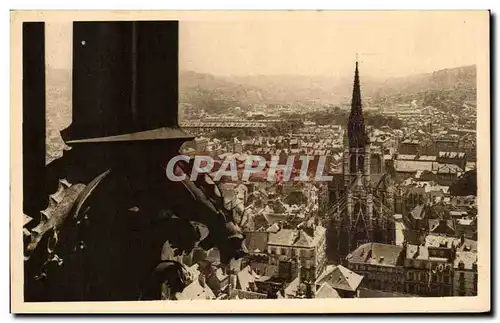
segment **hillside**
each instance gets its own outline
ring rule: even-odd
[[[432,73],[416,75],[404,78],[389,79],[380,84],[373,91],[374,103],[379,104],[389,101],[389,103],[402,103],[414,100],[425,106],[430,105],[446,110],[450,109],[455,112],[459,112],[459,109],[466,103],[475,105],[476,97],[476,66],[466,66],[457,68],[440,70]]]
[[[259,103],[304,103],[337,104],[349,101],[352,89],[352,78],[335,79],[328,77],[289,75],[269,75],[222,77],[199,73],[184,71],[180,73],[180,83],[181,103],[187,103],[196,106],[204,106],[210,110],[212,105],[221,105],[226,106]],[[362,78],[362,91],[366,102],[371,104],[400,103],[416,100],[425,105],[434,105],[445,108],[448,103],[461,106],[465,100],[475,102],[476,88],[476,66],[466,66],[450,69],[444,69],[435,72],[404,77],[384,79]]]

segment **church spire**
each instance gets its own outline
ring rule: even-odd
[[[361,97],[360,84],[359,77],[358,62],[356,59],[356,65],[355,70],[354,81],[352,98],[351,109],[351,115],[361,115],[362,117],[362,104]]]
[[[348,128],[349,146],[353,148],[364,148],[365,144],[365,129],[362,108],[361,94],[359,76],[358,64],[358,60],[356,58],[356,65],[355,70],[353,90],[350,115],[349,117]]]

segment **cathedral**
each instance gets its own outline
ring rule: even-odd
[[[362,244],[370,242],[393,244],[395,239],[394,223],[393,219],[394,211],[394,187],[392,179],[385,169],[384,155],[379,149],[370,145],[363,114],[358,64],[356,61],[351,109],[347,129],[344,133],[344,145],[342,173],[334,176],[329,188],[329,194],[330,206],[327,214],[328,228],[328,254],[331,261],[342,262],[348,254]]]

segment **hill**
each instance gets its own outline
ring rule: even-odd
[[[289,75],[264,75],[221,77],[188,71],[182,71],[179,78],[180,82],[181,103],[186,103],[210,109],[215,106],[245,105],[259,103],[303,103],[336,104],[349,102],[352,89],[352,78],[348,77],[336,79],[332,77]],[[461,105],[466,101],[475,102],[476,90],[476,66],[465,66],[456,68],[439,70],[435,72],[388,79],[362,78],[362,90],[365,102],[369,104],[400,103],[416,100],[422,104],[446,108],[447,105]]]

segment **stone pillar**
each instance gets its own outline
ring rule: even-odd
[[[374,221],[373,212],[373,197],[371,193],[370,192],[367,196],[367,209],[366,211],[367,219],[366,223],[368,235],[368,240],[372,242],[373,242],[374,237],[373,236],[373,225]]]
[[[371,157],[371,153],[370,144],[368,144],[365,146],[365,150],[364,152],[365,156],[364,161],[364,179],[365,185],[369,186],[370,182],[370,177]]]

